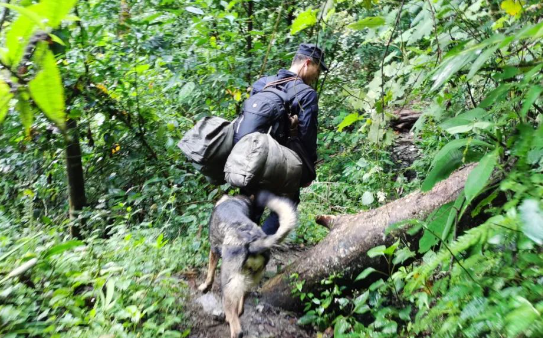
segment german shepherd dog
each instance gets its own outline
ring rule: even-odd
[[[221,271],[222,301],[226,319],[230,326],[231,338],[239,338],[244,337],[239,317],[243,312],[245,294],[259,283],[266,265],[270,257],[270,249],[275,245],[281,243],[297,223],[297,214],[294,204],[287,199],[278,197],[268,192],[259,192],[254,203],[251,198],[244,196],[223,196],[215,206],[209,224],[209,237],[211,248],[209,255],[209,265],[206,280],[198,289],[205,293],[211,288],[214,278],[214,273],[220,257],[223,261]],[[250,219],[253,203],[267,207],[278,214],[280,226],[276,233],[272,235],[266,235],[258,225]]]

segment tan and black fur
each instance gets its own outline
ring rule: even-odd
[[[266,235],[259,226],[250,219],[253,201],[245,196],[223,196],[216,204],[209,223],[209,236],[211,247],[209,258],[209,264],[206,281],[198,288],[201,292],[206,292],[211,288],[214,278],[214,273],[220,257],[222,259],[221,275],[222,297],[223,305],[226,319],[230,326],[231,338],[237,338],[244,337],[239,317],[243,312],[245,294],[259,283],[266,265],[269,261],[270,249],[275,245],[281,243],[297,223],[297,215],[295,207],[288,199],[278,197],[268,192],[260,192],[253,203],[268,207],[279,215],[280,227],[274,235]]]

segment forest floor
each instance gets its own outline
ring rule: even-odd
[[[273,337],[290,338],[311,338],[314,334],[297,325],[298,318],[296,314],[275,308],[261,301],[257,292],[252,292],[246,297],[244,313],[240,318],[245,338],[269,338]],[[190,338],[226,338],[230,336],[229,326],[225,321],[221,303],[220,278],[215,278],[215,282],[211,291],[204,295],[197,290],[197,286],[205,279],[205,272],[203,269],[198,276],[188,280],[190,288],[186,306],[192,327]],[[302,254],[305,249],[295,245],[289,245],[282,248],[272,250],[272,256],[264,274],[263,282],[274,276],[281,268],[290,263]],[[220,267],[216,272],[216,277],[218,277]]]

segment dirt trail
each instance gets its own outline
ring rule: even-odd
[[[316,335],[296,325],[298,318],[295,314],[274,308],[267,304],[260,302],[258,295],[255,291],[248,296],[245,303],[245,310],[241,320],[245,338],[310,338]],[[205,279],[203,270],[198,279],[192,283],[187,306],[188,313],[192,326],[192,331],[188,338],[230,338],[230,333],[228,325],[225,321],[220,302],[220,278],[216,278],[212,289],[207,295],[202,295],[195,287]],[[276,274],[282,267],[298,257],[304,250],[299,247],[291,245],[287,247],[272,251],[272,257],[266,269],[263,282]]]

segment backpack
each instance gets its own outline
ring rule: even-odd
[[[244,102],[242,112],[240,116],[234,125],[234,145],[246,135],[254,132],[267,133],[271,135],[280,145],[285,145],[289,136],[289,129],[291,110],[289,106],[290,99],[311,87],[302,83],[296,84],[291,88],[285,92],[273,87],[293,80],[296,81],[296,77],[289,78],[278,80],[276,76],[269,84],[260,92],[251,96]]]

